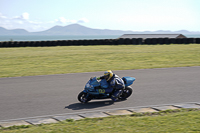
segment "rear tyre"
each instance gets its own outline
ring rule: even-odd
[[[122,96],[121,94],[120,98],[121,100],[125,100],[131,95],[133,91],[131,87],[129,86],[127,87],[123,90]]]
[[[78,100],[82,103],[88,103],[86,102],[91,101],[86,98],[87,94],[88,93],[86,93],[82,91],[83,92],[80,92],[78,96]]]

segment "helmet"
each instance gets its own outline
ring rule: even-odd
[[[104,77],[107,81],[111,79],[113,76],[113,72],[110,70],[104,72]]]

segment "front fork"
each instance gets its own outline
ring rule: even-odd
[[[86,100],[91,100],[89,99],[90,93],[89,95],[88,91],[84,90],[82,91],[87,94],[85,97]]]

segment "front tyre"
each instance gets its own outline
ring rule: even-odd
[[[86,98],[87,94],[88,93],[86,93],[82,91],[83,92],[80,92],[78,96],[78,100],[82,103],[87,103],[89,100]]]
[[[125,100],[131,95],[133,91],[131,87],[129,86],[127,87],[123,90],[122,96],[121,94],[120,98],[121,100]]]

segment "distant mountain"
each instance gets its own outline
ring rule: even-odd
[[[72,25],[62,26],[55,26],[47,30],[39,32],[29,32],[23,29],[20,29],[8,30],[4,28],[0,27],[0,35],[115,35],[132,34],[172,34],[176,33],[183,34],[200,34],[200,32],[191,32],[186,30],[174,31],[166,31],[162,30],[154,31],[146,31],[142,32],[132,31],[112,30],[106,29],[94,29],[90,28],[77,24],[70,24]]]
[[[23,29],[20,29],[8,30],[4,28],[0,27],[0,35],[26,35],[31,33]]]
[[[132,31],[128,31],[114,30],[109,30],[105,29],[105,30],[98,29],[94,29],[90,28],[77,24],[72,24],[70,25],[62,27],[64,26],[56,26],[49,29],[45,31],[39,32],[35,32],[35,34],[46,35],[117,35],[133,33]]]

